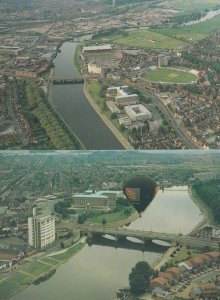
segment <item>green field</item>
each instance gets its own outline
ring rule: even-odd
[[[86,222],[87,223],[101,223],[104,218],[107,222],[108,223],[117,222],[121,220],[125,219],[129,216],[125,214],[124,215],[124,210],[119,210],[121,211],[111,213],[107,213],[92,217],[88,218]],[[131,212],[133,213],[134,211],[131,207]],[[129,208],[130,210],[130,207]]]
[[[150,81],[155,82],[174,83],[189,83],[197,79],[197,77],[191,73],[179,70],[176,70],[168,68],[159,68],[161,69],[152,70],[148,72],[144,75],[144,78]]]
[[[190,12],[195,11],[199,11],[201,10],[214,8],[219,4],[219,0],[181,0],[175,1],[177,0],[173,0],[169,1],[169,4],[165,3],[164,5],[167,9],[168,7],[170,8],[183,11],[188,11]]]
[[[71,257],[82,249],[85,245],[84,243],[80,243],[78,244],[73,246],[66,251],[62,253],[51,256],[53,258],[59,261],[66,261]]]
[[[21,290],[30,283],[31,283],[32,279],[32,277],[30,277],[27,275],[17,272],[17,273],[11,276],[10,276],[4,280],[0,281],[0,299],[6,299],[11,296],[17,292]]]
[[[89,61],[94,60],[117,60],[118,58],[113,54],[89,54],[85,56],[87,57]]]
[[[196,41],[203,39],[207,36],[207,35],[203,33],[199,33],[193,32],[187,29],[187,26],[183,27],[175,28],[165,28],[153,29],[150,31],[154,32],[159,33],[163,35],[171,37],[185,41],[190,43]]]
[[[51,259],[50,257],[43,257],[43,258],[39,260],[46,263],[47,263],[51,265],[55,265],[59,264],[59,262],[54,260],[55,259]]]
[[[172,37],[166,36],[156,32],[145,30],[136,30],[129,32],[129,33],[128,37],[117,36],[113,36],[108,39],[110,42],[110,39],[113,43],[121,45],[128,47],[137,48],[174,48],[174,49],[178,48],[182,48],[186,43],[187,42]]]
[[[45,272],[49,271],[51,268],[52,267],[48,265],[40,262],[38,261],[30,263],[26,268],[25,268],[22,270],[32,275],[37,276],[38,276],[44,273]]]
[[[197,24],[185,26],[181,27],[182,30],[186,30],[193,34],[193,33],[204,34],[208,34],[212,32],[216,31],[220,29],[220,15],[217,15],[211,19],[204,22],[199,23]]]

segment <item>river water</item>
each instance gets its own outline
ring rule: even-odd
[[[116,150],[123,149],[122,145],[103,122],[88,102],[84,94],[82,84],[68,85],[53,85],[52,90],[52,99],[53,105],[56,110],[75,133],[88,150]],[[55,68],[54,69],[54,78],[70,78],[76,76],[80,76],[74,64],[74,55],[77,44],[76,42],[65,42],[61,48],[61,53],[58,54],[54,61]]]
[[[209,11],[206,15],[197,20],[191,21],[183,24],[182,26],[185,25],[191,25],[201,23],[211,19],[216,16],[220,14],[220,9],[213,11]]]
[[[36,286],[32,285],[10,299],[15,300],[58,300],[62,299],[69,300],[108,300],[115,299],[116,291],[122,287],[128,286],[128,276],[133,266],[139,261],[146,260],[149,264],[153,264],[161,255],[160,253],[146,251],[144,253],[136,250],[120,249],[94,245],[90,247],[86,245],[78,254],[74,256],[65,264],[58,268],[56,273],[48,280]],[[159,191],[152,203],[143,214],[141,218],[133,222],[129,228],[144,230],[151,230],[163,232],[178,233],[188,234],[193,228],[197,224],[203,219],[199,209],[190,198],[186,187],[174,187],[163,191]]]

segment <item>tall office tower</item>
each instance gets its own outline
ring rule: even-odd
[[[28,239],[29,245],[35,248],[36,249],[41,249],[46,247],[53,243],[55,240],[55,220],[53,216],[49,215],[37,214],[37,210],[35,207],[33,210],[33,217],[29,217],[28,220]]]

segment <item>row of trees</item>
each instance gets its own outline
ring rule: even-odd
[[[189,61],[196,66],[201,68],[204,69],[210,68],[214,69],[217,73],[220,73],[220,63],[218,62],[205,60],[201,58],[194,55],[192,55],[192,53],[187,52],[183,52],[182,54],[182,58]]]
[[[199,197],[211,210],[216,224],[220,224],[220,189],[219,180],[211,180],[207,182],[199,182],[195,183],[192,187],[193,189]]]
[[[147,262],[143,261],[136,263],[135,267],[133,267],[131,272],[129,275],[129,283],[131,292],[135,294],[140,294],[145,292],[149,287],[150,279],[155,275],[155,271],[151,268]]]
[[[63,122],[55,113],[52,109],[47,100],[45,96],[36,83],[33,82],[26,85],[26,91],[28,102],[33,113],[36,117],[41,125],[44,129],[51,142],[56,149],[79,149],[81,148],[80,144],[76,138],[72,134]]]

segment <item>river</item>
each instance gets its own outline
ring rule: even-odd
[[[86,149],[93,150],[118,150],[124,148],[106,125],[100,118],[91,106],[85,96],[83,90],[83,84],[74,84],[72,85],[52,85],[52,103],[55,109],[83,143]],[[61,51],[54,60],[54,78],[70,78],[76,76],[80,76],[74,64],[74,55],[76,47],[78,43],[74,42],[66,42],[61,46]]]
[[[122,287],[128,286],[128,276],[133,266],[139,261],[145,260],[151,265],[162,255],[155,252],[143,252],[135,250],[119,249],[94,245],[90,247],[86,245],[78,254],[74,256],[65,264],[59,267],[54,275],[48,280],[36,286],[32,285],[11,298],[13,300],[58,300],[62,299],[69,300],[104,300],[110,300],[115,299],[116,291]],[[200,210],[190,198],[186,187],[174,187],[163,191],[159,191],[152,203],[143,214],[141,218],[133,222],[129,228],[144,230],[153,230],[163,232],[180,233],[187,234],[203,219]]]
[[[197,20],[192,21],[182,24],[182,26],[185,25],[191,25],[201,23],[211,19],[216,16],[220,14],[220,9],[212,11],[210,11],[204,16]]]

